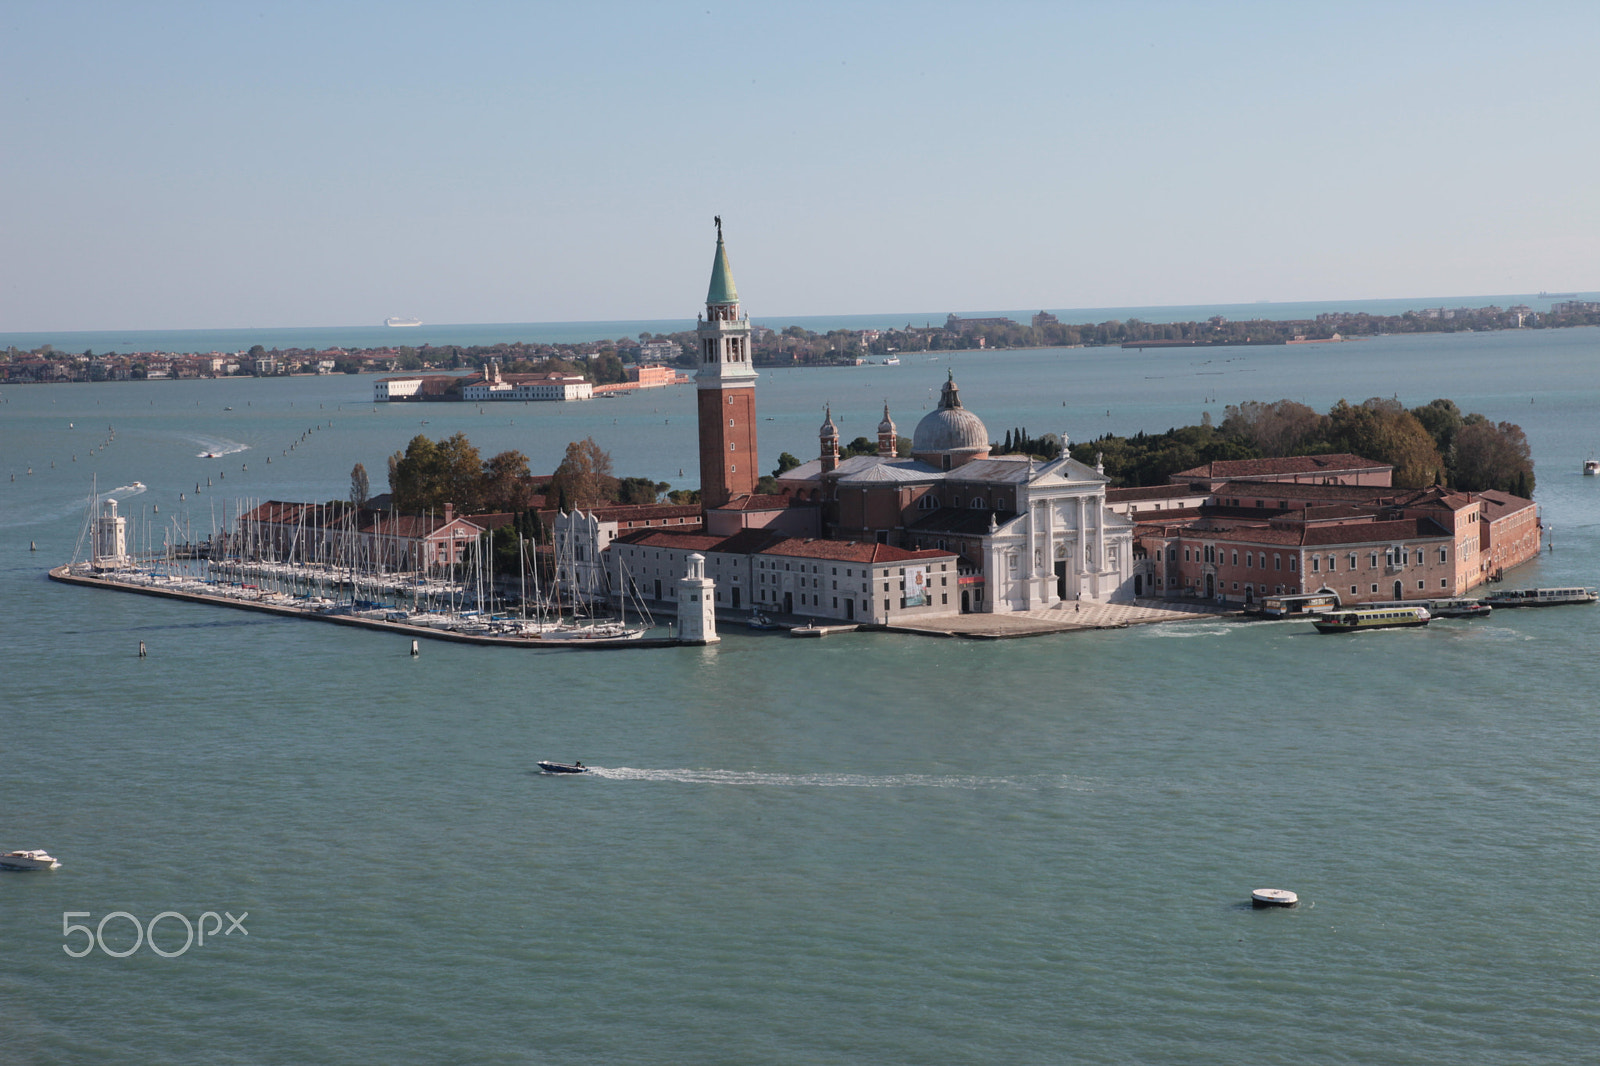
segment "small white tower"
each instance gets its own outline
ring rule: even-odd
[[[714,596],[715,582],[705,576],[705,556],[692,552],[687,558],[688,570],[686,576],[678,581],[678,636],[682,642],[694,644],[711,644],[721,642],[716,632],[714,612]]]
[[[124,566],[128,561],[126,553],[126,529],[127,519],[117,514],[117,500],[109,498],[103,502],[102,513],[95,522],[94,535],[94,566],[108,568]]]

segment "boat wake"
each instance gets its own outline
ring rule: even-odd
[[[183,438],[200,446],[202,450],[197,454],[196,458],[218,458],[248,450],[250,446],[243,443],[223,438],[216,438],[197,435],[190,435]]]
[[[655,769],[589,766],[589,775],[613,780],[705,785],[726,785],[752,787],[815,788],[929,788],[974,790],[1020,788],[1064,788],[1089,792],[1091,786],[1082,780],[1061,775],[1046,775],[1013,778],[984,776],[907,774],[879,775],[835,773],[808,773],[798,774],[745,771],[690,769]]]
[[[85,496],[79,496],[39,504],[35,507],[7,508],[0,516],[0,529],[19,528],[57,522],[84,514],[85,506]],[[147,492],[147,485],[136,481],[131,484],[96,494],[96,509],[103,500],[114,498],[121,500]]]

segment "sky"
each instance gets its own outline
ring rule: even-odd
[[[360,325],[409,314],[433,324],[687,318],[702,304],[720,213],[744,306],[757,317],[1363,299],[1600,289],[1599,4],[1497,3],[701,3],[19,2],[0,3],[0,332]]]

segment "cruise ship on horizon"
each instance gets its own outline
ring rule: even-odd
[[[398,316],[396,317],[389,317],[384,320],[384,324],[388,327],[417,327],[422,325],[420,318],[405,316]]]

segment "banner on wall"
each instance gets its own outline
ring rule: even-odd
[[[916,607],[926,605],[929,601],[929,596],[927,582],[927,566],[907,567],[906,576],[905,601],[905,607]]]

